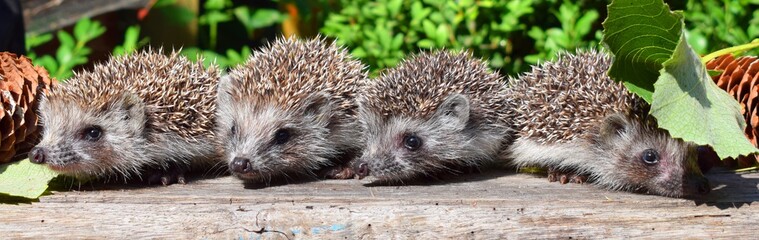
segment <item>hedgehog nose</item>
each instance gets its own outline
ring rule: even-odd
[[[358,167],[357,174],[359,177],[359,179],[361,179],[369,175],[369,171],[370,172],[367,164],[365,163],[361,163]]]
[[[230,167],[233,172],[242,173],[247,173],[251,172],[252,168],[250,162],[251,161],[247,158],[239,157],[235,157],[231,163]]]
[[[701,178],[698,183],[697,188],[698,194],[700,194],[704,195],[709,193],[711,189],[709,181],[705,178]]]
[[[29,156],[28,156],[31,162],[39,164],[45,163],[47,152],[48,151],[44,148],[40,147],[35,147],[30,151]]]

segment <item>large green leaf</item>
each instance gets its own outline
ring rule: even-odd
[[[614,0],[608,7],[608,18],[603,22],[604,30],[604,36],[602,40],[607,47],[615,55],[615,60],[609,72],[610,76],[618,81],[623,81],[630,91],[640,96],[650,103],[654,89],[653,83],[657,78],[664,62],[669,59],[679,40],[683,28],[682,15],[680,11],[672,12],[662,0]]]
[[[702,64],[699,57],[682,36],[671,59],[664,62],[664,67],[660,72],[660,76],[654,85],[656,90],[653,94],[651,113],[658,120],[660,127],[667,129],[673,137],[686,139],[701,145],[711,145],[720,158],[731,157],[749,154],[758,150],[745,138],[742,130],[746,125],[737,102],[729,94],[717,87]]]
[[[4,194],[33,199],[38,198],[48,187],[48,182],[58,175],[46,166],[32,163],[27,159],[22,161],[0,165],[0,194]]]

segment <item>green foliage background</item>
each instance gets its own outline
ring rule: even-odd
[[[204,55],[207,65],[214,61],[223,67],[231,67],[244,61],[255,43],[263,43],[277,35],[254,35],[255,31],[266,28],[279,32],[281,22],[290,17],[281,5],[290,4],[297,6],[299,18],[308,29],[301,29],[302,37],[313,37],[318,34],[332,38],[349,49],[351,53],[369,65],[373,73],[396,64],[410,54],[429,49],[465,49],[489,61],[491,67],[509,76],[528,70],[531,64],[551,59],[558,51],[597,47],[601,38],[601,23],[606,16],[606,1],[518,0],[461,0],[457,1],[431,0],[406,1],[402,0],[277,0],[273,7],[252,8],[231,0],[201,0],[201,13],[196,16],[176,5],[173,0],[159,0],[152,11],[160,11],[178,17],[177,22],[187,22],[193,18],[197,19],[201,34],[198,38],[206,41],[197,46],[184,48],[185,53],[192,58]],[[716,50],[749,42],[759,36],[759,0],[719,1],[715,0],[699,1],[695,0],[681,1],[669,0],[671,9],[684,9],[688,41],[698,53],[703,55]],[[87,64],[87,42],[102,33],[97,22],[84,18],[76,29],[96,28],[95,34],[74,34],[76,41],[70,41],[70,34],[60,31],[56,35],[62,43],[54,56],[35,56],[33,48],[52,39],[52,35],[30,36],[31,57],[60,78],[67,78],[75,65]],[[113,53],[122,54],[151,43],[143,36],[139,36],[139,28],[135,26],[127,32],[123,46],[117,46]],[[233,37],[244,38],[250,44],[230,46],[216,44]]]
[[[600,35],[600,9],[604,9],[606,5],[583,1],[576,2],[549,0],[485,0],[481,1],[469,0],[454,1],[432,0],[413,1],[391,0],[361,0],[357,1],[341,0],[341,9],[328,15],[321,32],[328,36],[336,38],[338,42],[349,47],[353,55],[362,59],[371,66],[372,70],[393,66],[407,54],[426,49],[468,49],[476,55],[489,60],[491,67],[510,73],[522,72],[529,65],[554,55],[557,51],[597,45]]]
[[[354,55],[364,60],[375,71],[395,64],[407,54],[433,48],[468,49],[478,56],[489,60],[491,66],[505,74],[513,75],[527,70],[529,65],[552,58],[558,51],[582,48],[597,47],[601,37],[601,23],[606,16],[606,1],[515,0],[472,0],[452,1],[432,0],[412,1],[390,0],[340,0],[340,10],[329,13],[320,32],[328,36],[337,38],[339,42],[349,47]],[[685,4],[681,1],[669,1],[672,9],[685,10],[686,27],[690,42],[698,53],[705,54],[727,47],[747,43],[759,36],[759,0],[723,1],[700,1],[690,0]]]

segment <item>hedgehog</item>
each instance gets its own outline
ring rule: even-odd
[[[506,151],[513,164],[519,167],[532,166],[549,168],[549,180],[580,182],[590,181],[609,189],[641,192],[672,197],[693,196],[710,192],[709,183],[698,168],[694,144],[673,138],[664,130],[658,128],[655,119],[648,114],[649,105],[644,101],[626,90],[622,83],[615,82],[607,74],[613,59],[607,54],[596,50],[579,50],[576,54],[560,53],[556,60],[533,67],[532,71],[515,78],[509,78],[509,95],[514,101],[511,110],[515,112],[513,121],[517,139]]]
[[[319,177],[345,179],[353,177],[349,162],[360,150],[363,144],[359,141],[361,134],[357,120],[355,95],[368,76],[367,66],[352,58],[345,49],[320,37],[308,40],[280,37],[265,47],[256,51],[244,64],[233,69],[221,80],[218,96],[218,111],[219,127],[217,131],[220,136],[226,136],[223,142],[225,158],[233,175],[247,182],[270,182],[272,178]]]
[[[80,72],[42,97],[39,112],[43,129],[41,142],[28,154],[33,162],[43,164],[60,173],[82,179],[113,178],[126,180],[137,179],[151,183],[159,181],[165,185],[177,182],[185,183],[184,173],[190,169],[207,167],[219,161],[220,147],[214,131],[216,106],[215,98],[220,74],[215,65],[206,69],[199,63],[193,63],[175,51],[167,56],[155,50],[149,49],[130,55],[110,58],[106,63],[95,65],[91,71]]]
[[[469,52],[440,51],[424,52],[405,60],[397,66],[384,72],[376,79],[367,83],[358,98],[359,116],[366,145],[362,155],[352,164],[359,178],[373,176],[378,182],[399,183],[410,180],[427,180],[424,178],[435,178],[441,174],[455,175],[465,170],[475,169],[498,160],[501,149],[511,141],[510,118],[507,109],[509,105],[504,86],[504,79],[497,73],[490,71],[483,61],[473,58]]]

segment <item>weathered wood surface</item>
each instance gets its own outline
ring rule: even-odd
[[[366,186],[357,180],[332,180],[273,186],[245,186],[231,177],[201,180],[185,185],[137,188],[114,185],[100,187],[82,186],[77,190],[57,192],[31,204],[0,205],[0,231],[2,238],[96,238],[247,239],[270,238],[280,239],[315,238],[323,239],[398,238],[429,239],[574,238],[640,237],[655,238],[754,238],[759,218],[759,206],[753,203],[759,199],[759,173],[738,175],[725,170],[717,170],[708,175],[714,188],[710,196],[697,200],[689,200],[601,190],[591,185],[560,185],[534,175],[491,172],[464,176],[450,181],[408,186]]]
[[[97,16],[97,15],[121,9],[134,9],[146,6],[150,0],[120,0],[116,1],[110,0],[22,0],[21,3],[23,9],[25,26],[27,32],[32,33],[42,33],[62,28],[73,24],[81,18]]]

